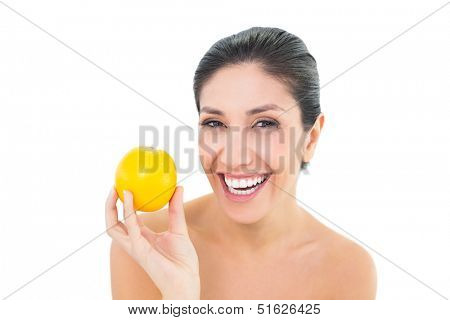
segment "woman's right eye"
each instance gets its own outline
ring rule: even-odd
[[[202,126],[214,127],[212,128],[223,126],[225,125],[221,122],[217,120],[207,120],[201,123]]]

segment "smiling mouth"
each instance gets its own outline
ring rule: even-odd
[[[261,174],[243,177],[231,176],[227,174],[217,173],[220,179],[226,195],[229,199],[239,201],[248,200],[254,197],[262,188],[268,180],[271,174]]]

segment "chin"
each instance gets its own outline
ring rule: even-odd
[[[273,178],[272,173],[268,172],[253,174],[235,174],[220,172],[208,175],[210,182],[215,192],[219,203],[227,216],[238,223],[247,224],[255,223],[264,217],[266,212],[271,206],[272,187],[268,181]]]

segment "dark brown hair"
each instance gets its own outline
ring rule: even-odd
[[[299,37],[279,28],[267,27],[254,27],[224,38],[214,43],[201,59],[195,73],[193,86],[197,111],[200,107],[199,102],[201,88],[216,71],[226,66],[250,62],[258,62],[266,73],[286,83],[300,110],[303,127],[307,131],[312,127],[321,111],[320,104],[320,92],[319,77],[315,59],[309,52],[305,44]],[[301,169],[305,169],[308,163],[302,161]]]

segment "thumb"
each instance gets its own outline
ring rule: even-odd
[[[188,234],[183,204],[183,192],[184,190],[182,186],[177,186],[175,191],[172,197],[169,202],[169,210],[168,208],[169,216],[169,232],[177,234],[189,235]]]

